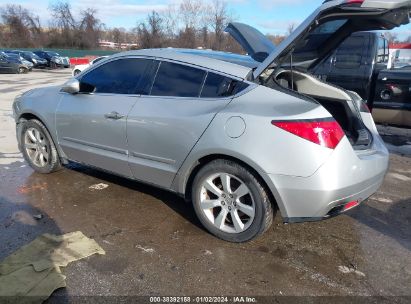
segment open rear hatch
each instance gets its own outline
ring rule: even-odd
[[[239,23],[231,23],[226,30],[244,47],[247,52],[252,52],[251,47],[256,40],[261,40],[260,45],[264,45],[267,49],[272,48],[272,50],[253,72],[251,79],[263,85],[274,87],[282,86],[286,89],[294,91],[314,99],[330,112],[333,117],[340,124],[351,143],[355,149],[366,149],[372,144],[372,136],[363,123],[360,112],[363,108],[362,102],[358,95],[321,81],[310,75],[306,72],[322,60],[338,47],[343,41],[353,33],[358,31],[387,30],[410,23],[411,0],[335,0],[326,1],[303,22],[290,36],[277,46],[271,45],[266,41],[266,37],[262,38],[249,28]],[[261,61],[264,54],[260,53],[259,57]]]

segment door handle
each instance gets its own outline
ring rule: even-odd
[[[124,115],[122,115],[115,111],[114,111],[110,113],[108,113],[104,115],[106,119],[111,119],[118,120],[124,118]]]

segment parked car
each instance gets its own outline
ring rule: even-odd
[[[70,61],[68,57],[63,57],[58,54],[58,53],[51,51],[47,51],[40,50],[32,52],[41,58],[45,59],[48,63],[48,67],[55,68],[60,67],[69,68],[70,66]]]
[[[7,56],[7,55],[1,52],[0,53],[0,73],[20,73],[18,74],[26,73],[28,72],[28,68],[23,63],[22,65],[21,61],[15,58]]]
[[[38,56],[32,52],[30,51],[13,50],[11,51],[7,51],[7,53],[11,53],[18,54],[26,60],[32,63],[35,69],[36,68],[42,68],[47,67],[48,63],[46,59],[43,59]]]
[[[326,1],[279,45],[266,55],[265,36],[255,31],[243,31],[233,23],[229,26],[243,46],[250,49],[249,56],[228,54],[219,52],[171,49],[152,49],[120,53],[96,64],[63,85],[32,90],[16,98],[13,106],[19,146],[26,160],[34,170],[40,173],[52,173],[69,161],[79,162],[178,193],[192,203],[199,220],[211,233],[227,241],[242,242],[255,238],[270,227],[277,206],[285,223],[327,219],[356,207],[379,189],[387,171],[389,154],[363,101],[357,94],[328,84],[305,72],[317,61],[321,61],[342,42],[346,35],[359,30],[388,30],[409,22],[410,1]],[[317,32],[329,32],[327,44],[314,38]],[[312,46],[309,52],[301,52],[308,45]]]
[[[75,65],[72,72],[72,75],[75,76],[79,74],[90,66],[97,63],[98,62],[108,57],[109,56],[101,56],[96,58],[89,63],[87,64]]]
[[[19,61],[24,65],[25,65],[29,72],[30,71],[31,71],[34,65],[29,61],[28,61],[22,57],[18,54],[9,52],[7,51],[2,52],[7,56],[11,58],[17,59]]]
[[[387,65],[389,61],[389,54],[388,41],[381,34],[374,32],[359,32],[352,35],[345,40],[332,54],[311,70],[311,72],[326,81],[357,93],[364,99],[367,100],[368,107],[372,110],[374,118],[379,123],[391,124],[411,127],[411,70],[404,65],[403,68],[395,68],[387,69]]]

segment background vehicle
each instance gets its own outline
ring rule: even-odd
[[[389,61],[389,53],[388,42],[380,33],[374,32],[359,32],[352,35],[348,38],[328,57],[321,63],[313,68],[310,72],[316,75],[321,79],[357,93],[366,101],[368,105],[373,111],[376,122],[407,126],[411,127],[411,69],[387,69],[387,65]]]
[[[28,61],[32,63],[34,68],[41,68],[46,67],[48,63],[47,60],[41,58],[32,52],[28,51],[14,50],[10,51],[4,51],[7,53],[12,53],[20,55],[23,58]]]
[[[388,153],[369,112],[358,95],[326,83],[306,73],[316,61],[320,62],[354,31],[388,29],[408,23],[411,1],[327,1],[312,14],[280,45],[265,55],[254,53],[247,56],[188,50],[152,49],[120,53],[98,63],[61,86],[36,89],[17,97],[13,106],[19,146],[26,160],[39,173],[51,173],[69,160],[76,161],[176,192],[192,202],[199,220],[213,234],[227,241],[242,242],[255,238],[270,227],[273,216],[272,203],[276,203],[286,223],[320,220],[340,214],[357,206],[375,192],[383,182],[388,166]],[[239,42],[249,47],[259,36],[232,24]],[[324,41],[316,40],[316,33],[329,32],[328,50],[324,48]]]
[[[45,59],[48,63],[48,67],[54,68],[58,67],[62,67],[69,68],[70,66],[70,61],[68,57],[63,57],[58,54],[58,53],[50,51],[45,51],[40,50],[32,52],[41,58]]]
[[[75,76],[79,74],[84,70],[90,66],[97,63],[98,62],[108,57],[109,56],[100,56],[102,57],[98,57],[93,60],[88,64],[77,65],[73,68],[72,75]]]
[[[19,60],[23,65],[25,65],[28,70],[31,71],[33,67],[34,66],[32,62],[28,61],[21,56],[19,55],[21,54],[9,52],[5,51],[4,54],[9,57],[12,58]]]
[[[22,64],[20,60],[8,56],[3,53],[0,53],[0,73],[26,73],[28,72],[28,68],[24,65]]]

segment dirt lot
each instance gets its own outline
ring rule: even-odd
[[[390,171],[382,188],[363,205],[347,214],[324,222],[284,225],[278,214],[272,228],[261,238],[250,243],[237,245],[221,241],[208,234],[199,224],[190,205],[173,194],[78,165],[70,165],[61,171],[51,175],[39,175],[26,165],[17,149],[11,106],[13,99],[19,92],[37,87],[63,83],[69,76],[70,70],[41,71],[23,75],[0,75],[0,260],[42,233],[65,233],[79,230],[96,240],[106,251],[106,256],[95,256],[72,264],[63,271],[67,277],[67,288],[57,291],[53,297],[63,296],[68,298],[79,295],[279,295],[305,296],[332,295],[382,296],[387,302],[404,301],[390,296],[411,296],[411,130],[380,127],[392,151]],[[93,190],[89,187],[101,183],[108,185],[104,190]],[[33,219],[38,214],[45,216],[40,220]]]

